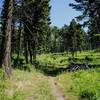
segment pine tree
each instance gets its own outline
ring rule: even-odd
[[[25,41],[25,47],[29,48],[24,50],[28,50],[26,52],[26,57],[27,57],[29,52],[30,56],[30,60],[31,64],[33,61],[32,61],[33,59],[35,63],[36,57],[36,51],[38,44],[39,40],[38,42],[39,38],[41,38],[41,34],[44,32],[44,28],[49,24],[49,12],[50,14],[49,0],[41,0],[43,1],[39,0],[35,0],[34,2],[28,3],[30,1],[25,1],[24,4],[25,7],[24,12],[25,17],[23,18],[24,20],[23,19],[24,25],[24,30],[25,28],[24,32],[26,33],[25,35],[27,39],[25,39],[26,43]],[[26,45],[27,43],[27,47]]]
[[[84,31],[78,23],[73,19],[70,24],[69,27],[69,32],[68,39],[69,37],[68,42],[70,43],[68,43],[71,53],[72,51],[72,55],[74,58],[75,55],[75,51],[77,55],[77,51],[82,51],[84,46],[85,40],[84,42],[85,38],[85,32]]]
[[[76,11],[81,11],[82,13],[82,15],[78,16],[77,19],[80,20],[84,19],[85,18],[88,20],[84,22],[84,25],[87,25],[89,29],[89,33],[88,31],[90,38],[90,40],[88,40],[93,42],[90,42],[93,48],[91,48],[91,49],[99,47],[100,46],[96,44],[99,44],[96,42],[100,41],[100,37],[95,37],[96,34],[100,34],[100,1],[98,0],[75,0],[76,4],[71,3],[70,5],[72,8],[78,10]]]

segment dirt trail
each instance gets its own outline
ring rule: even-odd
[[[54,78],[53,77],[49,77],[49,83],[52,93],[56,99],[57,100],[68,100],[66,99],[65,98],[59,88],[54,80]]]

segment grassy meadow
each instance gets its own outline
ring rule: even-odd
[[[64,73],[60,75],[59,74],[56,78],[56,81],[58,85],[61,89],[65,96],[68,97],[69,100],[100,100],[100,68],[96,69],[90,69],[85,71],[83,70],[76,72],[72,73],[74,72],[68,73]]]
[[[61,74],[60,72],[55,78],[56,82],[60,88],[64,95],[65,96],[70,100],[100,100],[100,70],[99,66],[98,67],[90,69],[77,71],[78,72],[65,72]],[[56,68],[68,67],[69,63],[70,65],[69,58],[71,58],[71,54],[63,53],[56,54],[58,53],[54,54],[44,54],[40,55],[37,57],[39,62],[42,64],[48,65],[44,67],[48,67],[45,69],[51,70],[49,69],[54,70]],[[100,52],[92,51],[89,52],[87,51],[84,52],[77,52],[77,56],[75,56],[76,61],[75,59],[74,63],[81,64],[86,63],[91,64],[98,65],[100,64]],[[87,62],[86,58],[90,59]]]
[[[30,72],[28,72],[17,70],[13,70],[13,74],[12,72],[13,75],[11,80],[9,81],[6,80],[5,82],[0,82],[0,100],[55,100],[55,96],[54,98],[50,90],[50,88],[48,84],[48,78],[42,74],[38,72],[34,69]]]
[[[55,68],[53,69],[58,68],[64,68],[69,67],[67,66],[71,63],[82,64],[87,64],[85,63],[91,64],[95,64],[100,65],[100,52],[92,51],[85,51],[83,52],[77,52],[77,54],[74,59],[75,60],[70,60],[73,59],[71,53],[67,54],[66,52],[64,53],[56,53],[42,54],[37,56],[37,60],[41,66],[40,67],[43,65],[44,67],[41,68],[51,69]]]
[[[68,60],[71,58],[71,54],[69,53],[68,55],[65,51],[65,53],[58,53],[42,54],[37,56],[37,60],[36,69],[31,67],[34,67],[30,65],[26,65],[28,66],[28,69],[31,68],[30,70],[26,71],[17,69],[13,69],[12,77],[11,80],[7,81],[9,80],[4,81],[3,78],[3,73],[0,69],[0,100],[56,100],[56,99],[52,93],[51,89],[48,82],[49,80],[49,76],[45,74],[44,73],[45,70],[47,71],[50,70],[55,73],[54,70],[58,68],[66,68],[71,62]],[[70,100],[100,100],[100,70],[99,66],[98,67],[85,70],[81,70],[73,72],[65,72],[67,71],[60,73],[61,72],[57,73],[54,77],[51,76],[56,83],[57,85],[60,89],[63,95]],[[76,57],[75,55],[75,58],[78,58],[73,62],[82,64],[83,63],[87,63],[86,58],[89,58],[88,64],[95,64],[99,65],[100,64],[100,52],[92,51],[88,52],[86,51],[84,52],[78,52]],[[23,56],[22,58],[24,59]],[[15,58],[15,55],[14,56]]]

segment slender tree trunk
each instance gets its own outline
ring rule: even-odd
[[[35,66],[36,60],[36,43],[34,42],[32,46],[33,46],[33,62]]]
[[[32,57],[33,59],[32,54],[31,43],[31,42],[32,41],[28,40],[29,49],[30,61],[31,65],[33,62],[33,60]]]
[[[7,12],[6,19],[7,17],[5,25],[5,30],[3,31],[5,31],[4,35],[6,36],[4,36],[3,45],[2,59],[2,66],[4,70],[5,78],[10,78],[11,74],[11,35],[12,29],[11,31],[12,18],[13,4],[13,0],[6,0],[5,2],[9,3],[8,4]]]
[[[28,58],[28,42],[26,40],[25,45],[25,55],[26,63],[29,63]]]
[[[21,29],[22,25],[21,21],[20,20],[19,30],[18,39],[18,45],[17,43],[18,47],[17,59],[19,60],[20,53],[21,47],[21,39],[22,27]]]
[[[12,34],[11,38],[12,40],[11,41],[12,45],[11,43],[12,47],[11,50],[14,54],[16,51],[16,47],[15,38],[14,34],[15,36],[15,20],[13,18],[12,23]]]
[[[18,42],[17,46],[18,44],[17,54],[17,58],[19,61],[19,57],[21,52],[21,48],[22,44],[20,43],[22,43],[21,39],[23,38],[21,38],[22,32],[22,28],[23,22],[22,24],[23,19],[22,21],[20,19],[19,24],[19,29],[18,33],[19,31],[18,36]],[[21,6],[20,11],[21,9],[20,13],[21,12],[19,16],[22,20],[23,15],[24,16],[23,14],[24,8],[24,0],[21,0]]]
[[[27,37],[26,33],[24,34],[24,52],[25,52],[25,60],[26,60],[26,63],[29,63],[29,61],[28,61],[28,55],[29,53],[28,53],[28,37]],[[26,32],[24,28],[24,32]],[[25,27],[24,27],[25,28]]]
[[[73,42],[72,46],[73,44],[72,49],[72,56],[74,59],[75,53],[75,38],[74,36],[72,42]]]

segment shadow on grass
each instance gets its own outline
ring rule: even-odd
[[[21,58],[17,59],[19,58],[13,58],[12,56],[12,66],[15,70],[16,69],[22,70],[30,72],[32,70],[32,66],[34,65],[25,63],[25,59]]]
[[[41,66],[45,68],[42,68],[36,67],[36,69],[41,71],[41,72],[47,76],[51,76],[54,77],[60,74],[60,73],[64,73],[62,72],[66,71],[66,68],[48,68],[48,66],[43,66],[43,65]]]
[[[71,64],[67,66],[65,67],[67,68],[60,68],[62,67],[58,68],[51,65],[47,66],[48,65],[37,65],[39,66],[35,68],[38,70],[39,70],[47,76],[51,76],[54,77],[64,72],[73,72],[81,70],[85,70],[93,68],[100,68],[100,64],[87,64],[89,65],[85,64]]]
[[[68,65],[65,66],[67,67],[62,66],[56,67],[53,65],[41,64],[38,62],[36,63],[36,67],[35,68],[43,73],[48,76],[54,76],[54,77],[64,72],[72,72],[80,70],[86,70],[92,68],[99,68],[100,66],[100,64],[88,64],[82,63],[84,64],[79,64],[78,65],[77,60],[79,61],[80,60],[80,61],[85,59],[74,59],[76,61],[72,61],[72,62],[76,62],[75,63],[71,63],[72,58],[71,60],[70,58],[69,60],[70,64]],[[22,58],[18,59],[16,58],[12,58],[12,64],[13,68],[22,70],[29,71],[30,72],[33,65],[31,64],[26,64],[24,59]],[[91,61],[92,60],[88,57],[84,58]],[[97,59],[99,59],[98,57]]]

